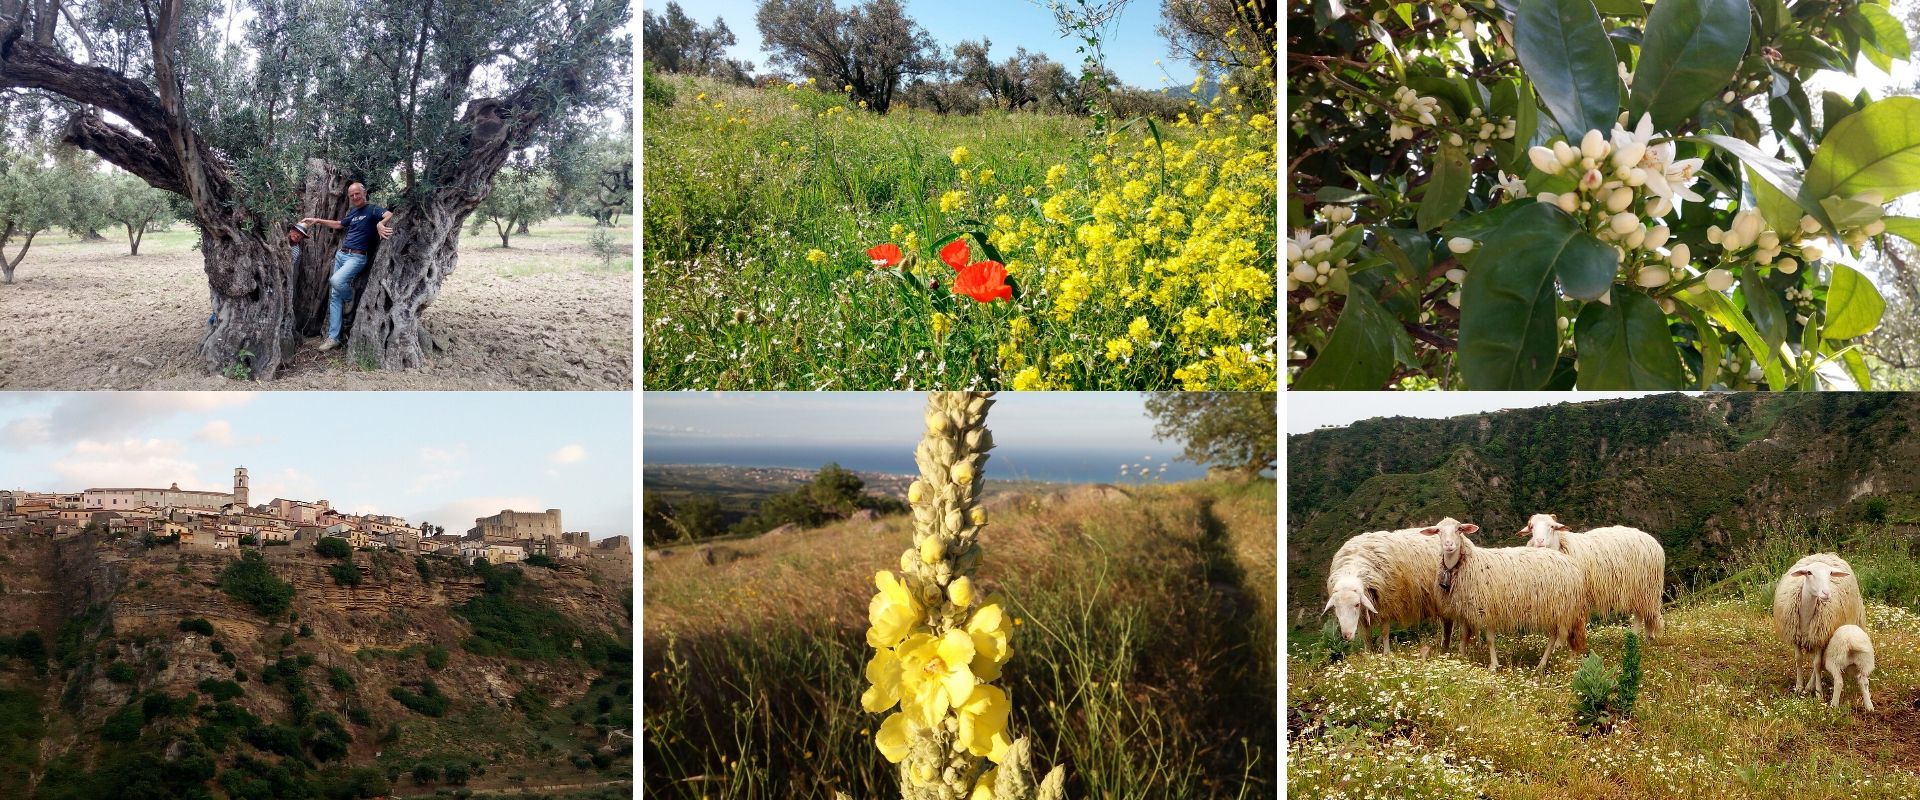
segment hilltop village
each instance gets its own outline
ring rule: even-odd
[[[77,493],[46,493],[0,490],[0,538],[31,536],[61,537],[91,535],[138,540],[151,546],[174,545],[184,549],[237,553],[245,549],[289,548],[293,551],[310,550],[325,538],[342,538],[353,549],[391,549],[402,553],[454,557],[466,562],[513,563],[536,557],[557,560],[592,558],[628,561],[632,558],[629,536],[613,536],[594,542],[588,532],[563,530],[561,509],[528,512],[508,510],[477,519],[465,533],[448,533],[444,527],[427,522],[415,525],[402,518],[376,514],[351,514],[332,507],[326,499],[312,501],[277,498],[257,506],[251,502],[246,468],[235,469],[233,488],[227,492],[183,490],[176,483],[166,488],[90,488]]]

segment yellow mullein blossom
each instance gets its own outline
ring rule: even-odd
[[[876,574],[875,582],[879,592],[870,601],[869,616],[870,627],[867,636],[869,645],[878,648],[890,648],[896,646],[920,625],[924,616],[924,606],[905,585],[890,572],[883,571]]]

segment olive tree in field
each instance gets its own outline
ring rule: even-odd
[[[125,228],[131,255],[138,255],[144,234],[163,230],[172,222],[173,210],[169,193],[153,188],[138,178],[124,173],[117,173],[109,180],[110,198],[104,215],[115,224]]]
[[[56,223],[77,239],[90,242],[105,242],[103,230],[114,222],[106,215],[112,200],[112,178],[102,167],[101,160],[88,152],[70,147],[58,147],[53,152],[60,188],[65,197],[64,212]]]
[[[1543,0],[1425,4],[1319,1],[1289,5],[1287,59],[1290,87],[1287,267],[1289,382],[1294,389],[1462,388],[1487,390],[1590,389],[1805,389],[1872,386],[1871,334],[1882,325],[1887,305],[1863,258],[1895,237],[1920,238],[1920,220],[1891,215],[1887,204],[1920,188],[1920,99],[1819,91],[1821,73],[1851,74],[1862,61],[1899,75],[1912,55],[1907,32],[1883,4],[1842,0]]]
[[[13,284],[16,270],[27,254],[35,238],[55,225],[65,213],[65,196],[61,189],[57,171],[43,154],[33,150],[8,150],[0,142],[0,283]],[[9,254],[9,246],[18,248]]]
[[[1145,401],[1147,414],[1155,420],[1155,437],[1162,440],[1175,439],[1185,443],[1183,459],[1194,463],[1231,470],[1249,476],[1276,467],[1278,453],[1276,394],[1264,392],[1160,392],[1149,395]]]
[[[906,78],[935,70],[941,59],[939,48],[930,35],[908,17],[898,0],[872,0],[840,10],[832,0],[763,0],[755,17],[766,49],[772,54],[772,64],[814,80],[823,87],[848,90],[855,101],[865,101],[873,111],[885,113]]]
[[[625,0],[241,0],[243,14],[227,20],[228,4],[158,0],[89,4],[44,0],[0,0],[0,89],[26,90],[77,104],[60,137],[185,200],[197,227],[216,320],[197,347],[210,372],[244,367],[256,376],[272,377],[306,336],[318,333],[326,300],[327,272],[337,237],[318,234],[294,265],[283,231],[299,216],[340,217],[346,182],[360,180],[394,213],[392,235],[369,261],[347,345],[355,361],[393,369],[420,366],[430,343],[424,315],[457,262],[458,236],[509,154],[524,147],[539,129],[568,114],[588,114],[619,101],[618,79],[627,62]]]
[[[492,223],[501,241],[501,248],[510,248],[510,236],[517,230],[525,232],[529,226],[543,221],[551,216],[554,208],[554,180],[544,172],[525,166],[507,166],[496,176],[492,192],[474,211],[472,226],[473,233],[478,234],[485,223]]]
[[[669,2],[658,16],[652,10],[643,11],[642,51],[644,60],[665,72],[706,75],[741,84],[751,83],[751,62],[728,59],[725,50],[736,44],[736,37],[723,19],[717,19],[712,27],[704,27],[686,14],[678,2]]]

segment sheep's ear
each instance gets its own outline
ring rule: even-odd
[[[1530,538],[1531,534],[1530,529],[1523,528],[1516,533],[1516,537],[1525,538]]]
[[[1463,523],[1458,526],[1459,531],[1465,534],[1473,534],[1479,532],[1479,526],[1471,523]]]
[[[1420,533],[1424,535],[1437,535],[1440,531],[1439,527],[1428,527],[1420,530]]]
[[[1322,611],[1323,616],[1334,607],[1335,600],[1330,597]]]
[[[1565,532],[1571,529],[1567,526],[1561,524],[1556,520],[1552,526],[1554,530]]]
[[[1799,569],[1791,571],[1789,575],[1805,577],[1811,575],[1811,571],[1807,569]]]
[[[1370,597],[1370,592],[1363,592],[1360,596],[1361,603],[1370,614],[1378,614],[1377,608]]]
[[[1834,571],[1830,573],[1830,577],[1837,578],[1848,577],[1851,573],[1843,571]]]

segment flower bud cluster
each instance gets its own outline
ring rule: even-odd
[[[1312,294],[1298,301],[1303,312],[1318,311],[1322,306],[1324,292],[1342,287],[1344,271],[1351,263],[1347,256],[1352,248],[1339,246],[1335,239],[1349,230],[1347,223],[1354,219],[1353,209],[1343,206],[1325,206],[1320,213],[1329,222],[1328,233],[1315,235],[1311,229],[1297,229],[1293,238],[1286,241],[1286,291],[1290,294],[1302,288],[1313,289]]]
[[[1407,117],[1429,127],[1439,124],[1436,115],[1439,104],[1438,98],[1422,96],[1410,87],[1403,86],[1394,91],[1393,100],[1399,113],[1394,122],[1390,125],[1389,142],[1413,138],[1412,123],[1406,120]]]

